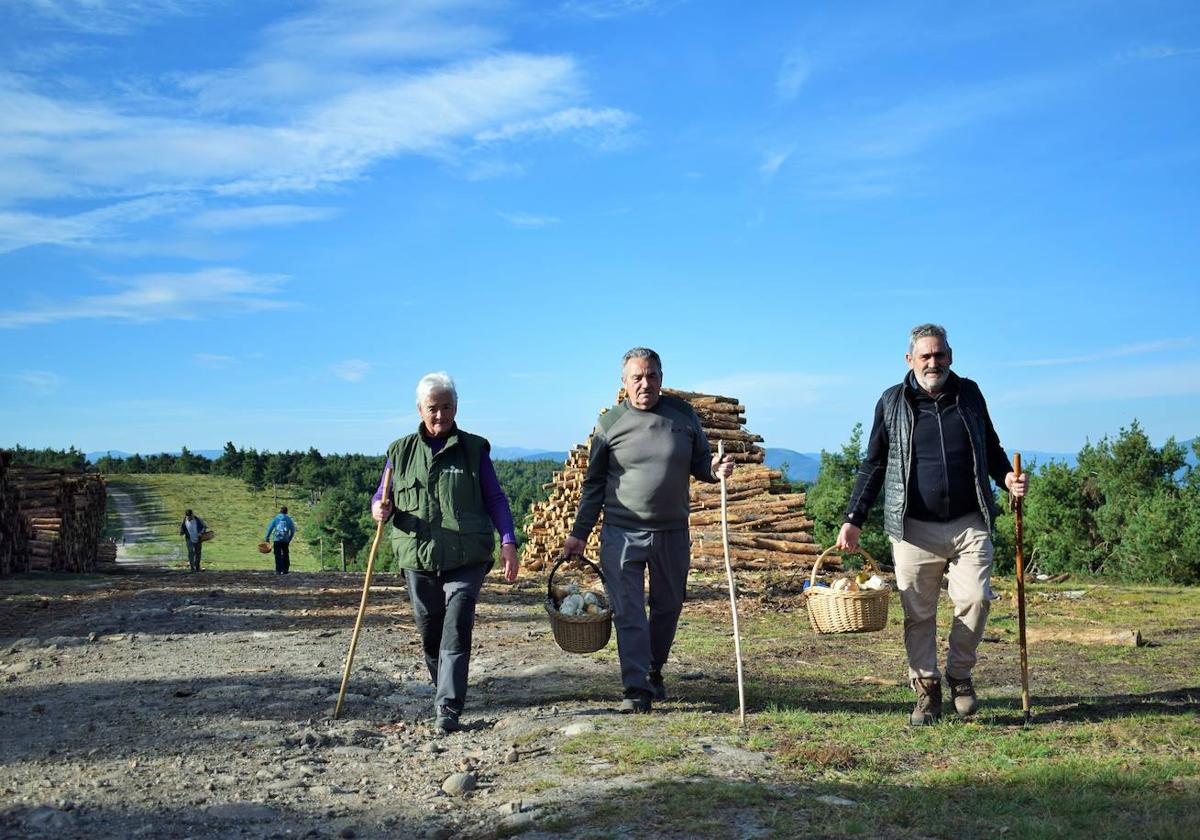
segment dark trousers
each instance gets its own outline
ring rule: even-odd
[[[192,572],[198,572],[200,569],[202,547],[203,543],[199,541],[193,542],[187,537],[185,537],[185,542],[187,549],[189,565]]]
[[[606,524],[601,530],[600,560],[612,601],[623,687],[627,691],[651,691],[647,673],[661,671],[669,656],[686,595],[687,576],[690,564],[690,541],[688,528],[663,531],[627,530]],[[645,589],[647,569],[649,574],[648,616]]]
[[[288,574],[290,566],[289,542],[284,540],[275,540],[273,544],[276,570],[276,574]]]
[[[435,713],[444,706],[461,713],[466,698],[472,634],[477,602],[484,578],[491,567],[489,562],[470,565],[443,572],[405,571],[415,622],[420,633],[426,666],[436,690],[434,702]]]

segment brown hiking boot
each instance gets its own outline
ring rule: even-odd
[[[910,725],[916,726],[931,725],[936,723],[940,720],[942,713],[942,694],[940,680],[929,678],[919,678],[914,681],[913,686],[917,694],[917,701],[910,718]]]
[[[950,691],[957,714],[961,717],[967,717],[975,713],[978,707],[978,701],[971,678],[959,679],[948,677]]]

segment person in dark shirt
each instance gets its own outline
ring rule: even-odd
[[[996,515],[991,480],[1019,498],[1026,493],[1026,477],[1016,475],[995,431],[980,390],[974,382],[951,373],[952,353],[944,327],[925,323],[912,329],[906,361],[910,370],[903,382],[886,390],[877,404],[869,442],[836,544],[841,549],[858,550],[860,530],[881,489],[884,493],[884,527],[892,542],[897,586],[905,616],[904,635],[910,678],[918,698],[909,722],[916,726],[936,723],[942,715],[941,673],[937,662],[936,613],[943,575],[954,610],[945,668],[956,712],[965,718],[976,711],[978,704],[971,675],[992,599],[990,584],[993,554],[992,531]]]

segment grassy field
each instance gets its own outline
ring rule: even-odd
[[[186,549],[177,531],[185,510],[191,507],[217,535],[204,545],[203,566],[213,569],[274,569],[273,554],[259,554],[256,548],[269,522],[278,510],[275,493],[270,489],[255,494],[241,479],[202,475],[143,474],[107,476],[109,487],[129,493],[134,499],[140,512],[154,531],[155,541],[128,547],[133,557],[168,556],[181,568],[186,568]],[[289,512],[302,534],[308,507],[307,495],[299,488],[285,486],[278,489],[278,504],[289,506]],[[314,571],[321,568],[317,550],[298,536],[291,545],[291,568],[296,571]],[[108,536],[121,540],[120,520],[115,514],[109,501]],[[338,563],[337,546],[325,546],[325,566],[331,567]]]
[[[746,663],[748,726],[739,730],[736,715],[716,714],[704,703],[688,703],[688,683],[676,681],[684,709],[663,721],[639,718],[618,738],[608,731],[572,741],[566,748],[582,757],[580,775],[591,775],[597,759],[609,762],[613,774],[648,771],[658,780],[620,802],[597,802],[583,837],[619,837],[635,813],[658,832],[682,825],[705,837],[740,837],[748,825],[769,837],[816,837],[1195,838],[1200,832],[1200,589],[1112,586],[1090,581],[1031,587],[1027,599],[1030,627],[1138,629],[1147,643],[1141,646],[1084,645],[1063,641],[1030,645],[1031,725],[1023,722],[1015,607],[1005,594],[995,603],[975,674],[983,709],[968,723],[951,714],[936,727],[914,728],[905,725],[914,699],[904,677],[901,611],[894,597],[888,627],[878,635],[816,636],[797,600],[773,594],[770,578],[756,575],[743,581],[743,650]],[[686,607],[675,650],[691,670],[730,674],[732,653],[722,581],[711,579],[706,587],[693,583],[694,602]],[[774,758],[769,784],[752,785],[700,776],[697,745],[715,736],[731,737],[752,752],[765,752]],[[729,679],[721,707],[737,709],[736,685]],[[943,598],[939,637],[944,639],[952,616]],[[997,580],[997,591],[1011,591],[1011,581]]]

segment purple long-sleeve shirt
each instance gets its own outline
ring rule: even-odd
[[[495,528],[501,535],[501,544],[517,544],[513,518],[508,500],[502,489],[489,454],[485,452],[481,455],[480,470],[480,485],[485,507]],[[372,504],[382,500],[385,491],[384,477],[393,465],[389,455],[385,465],[385,471],[380,480],[379,485],[372,499]],[[421,435],[425,444],[430,446],[434,454],[440,451],[445,444],[445,439],[432,438]]]

